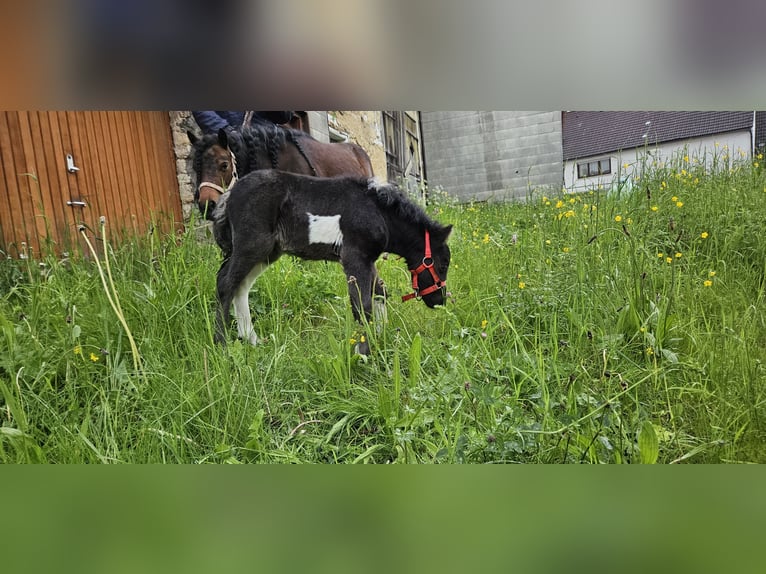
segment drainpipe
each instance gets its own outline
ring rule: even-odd
[[[751,137],[751,159],[755,158],[756,144],[756,111],[753,111],[753,121]]]

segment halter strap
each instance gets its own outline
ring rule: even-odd
[[[406,295],[402,296],[402,301],[406,301],[415,298],[420,298],[442,288],[446,285],[446,281],[442,281],[439,277],[434,268],[434,262],[432,256],[429,231],[425,229],[425,243],[424,256],[420,265],[414,269],[409,269],[412,276],[412,287],[414,292]],[[418,281],[418,274],[427,269],[429,271],[434,281],[434,284],[420,291]]]

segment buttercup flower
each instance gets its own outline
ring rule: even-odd
[[[702,232],[700,236],[703,240],[704,239],[708,238],[709,235],[708,232]]]
[[[713,282],[710,280],[705,280],[703,283],[703,284],[705,287],[709,287],[712,286]]]

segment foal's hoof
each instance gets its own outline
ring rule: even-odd
[[[356,344],[354,349],[355,353],[360,355],[367,356],[370,354],[370,349],[368,341],[364,341]]]

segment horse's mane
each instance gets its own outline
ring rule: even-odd
[[[239,164],[247,163],[251,170],[256,166],[259,154],[265,153],[272,165],[259,167],[273,167],[277,165],[277,156],[289,141],[312,137],[304,131],[284,127],[268,122],[255,119],[250,125],[236,130],[241,135],[245,150],[238,145],[236,139],[229,142]],[[193,168],[196,174],[201,173],[203,152],[212,146],[218,144],[218,137],[217,133],[203,135],[194,146],[193,163]]]
[[[441,224],[433,220],[428,216],[423,208],[412,200],[407,194],[396,185],[391,183],[382,183],[374,178],[366,179],[367,186],[365,191],[366,195],[374,199],[379,206],[386,209],[394,211],[397,216],[406,221],[417,225],[421,225],[429,229],[442,228]]]
[[[295,141],[300,138],[310,138],[311,136],[304,131],[284,127],[268,122],[254,119],[252,123],[241,130],[241,134],[247,148],[249,166],[256,165],[258,153],[266,153],[271,163],[269,167],[274,168],[278,167],[277,156],[289,141]]]

